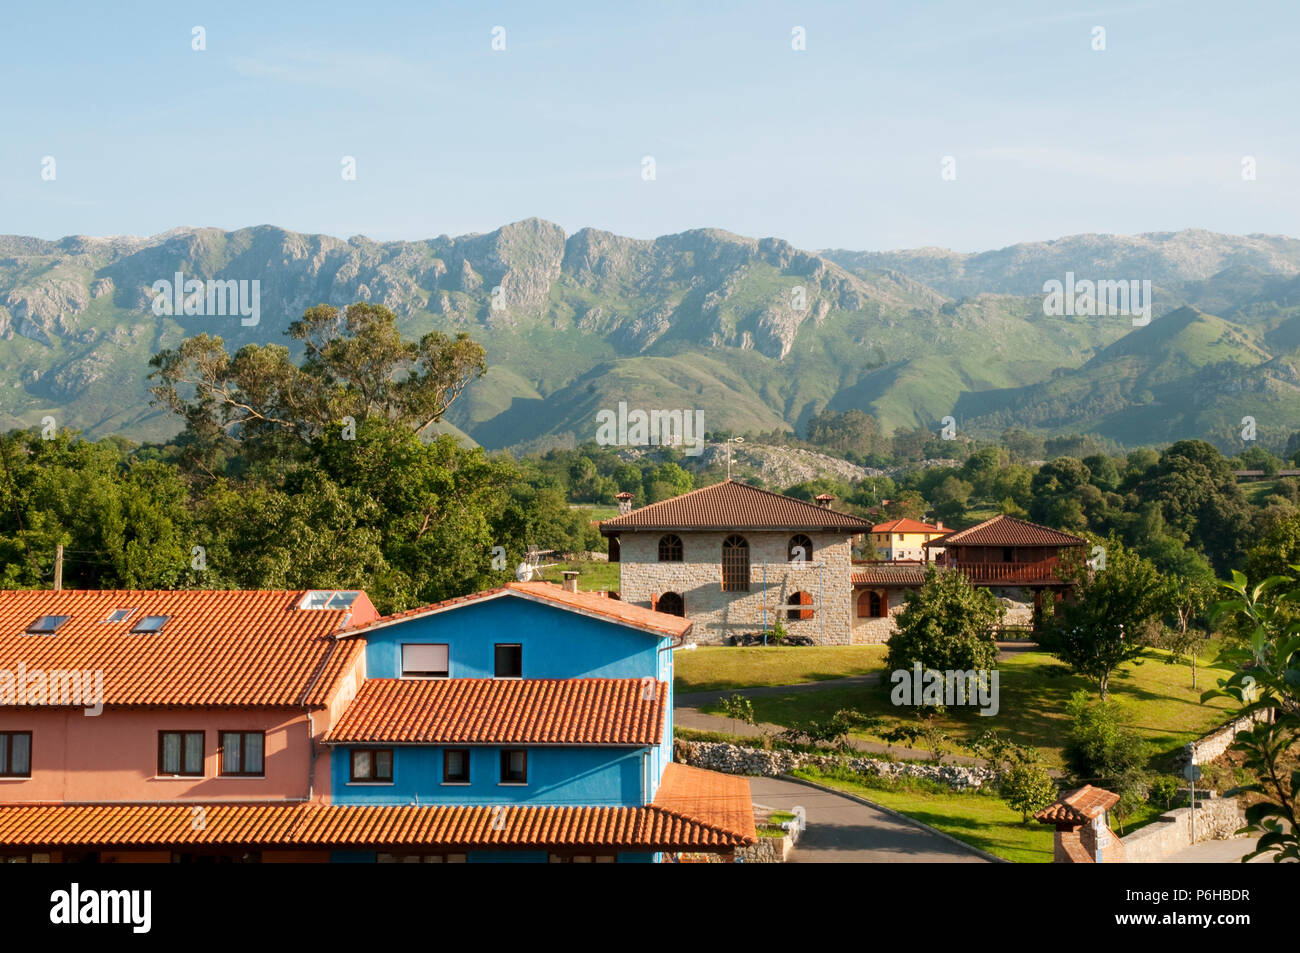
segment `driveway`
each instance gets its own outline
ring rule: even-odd
[[[780,810],[790,810],[797,806],[804,807],[807,827],[788,861],[797,863],[988,863],[987,858],[914,823],[840,795],[778,778],[750,777],[752,799],[756,804]]]

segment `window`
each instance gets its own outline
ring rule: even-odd
[[[402,644],[402,677],[448,678],[449,670],[448,644]]]
[[[249,731],[223,731],[219,733],[220,743],[220,773],[224,776],[259,777],[264,776],[264,733]]]
[[[787,600],[787,604],[793,606],[811,606],[813,599],[810,593],[801,591],[790,595]],[[788,620],[807,620],[813,618],[814,610],[810,608],[803,609],[788,609],[786,615]]]
[[[507,749],[501,751],[501,762],[500,781],[504,784],[524,784],[527,780],[527,752],[523,749]]]
[[[205,733],[201,731],[191,732],[159,732],[159,767],[158,772],[160,776],[193,777],[204,777],[204,753]]]
[[[548,859],[548,863],[617,863],[617,854],[566,854],[550,853]]]
[[[143,617],[129,630],[133,634],[145,634],[156,633],[162,630],[169,618],[168,616],[156,615]]]
[[[0,732],[0,777],[13,778],[28,778],[31,774],[31,732]]]
[[[443,753],[443,784],[466,784],[470,782],[470,749],[445,749]]]
[[[359,594],[359,591],[342,591],[318,590],[308,592],[299,603],[299,608],[310,610],[340,610],[349,609]]]
[[[26,634],[53,634],[71,617],[66,615],[43,615],[30,624],[26,630]]]
[[[749,591],[749,547],[745,537],[733,534],[725,539],[722,546],[722,591]]]
[[[377,853],[376,862],[381,863],[463,863],[467,862],[467,855],[463,853],[431,854],[399,853]]]
[[[351,762],[350,781],[366,783],[391,783],[393,779],[393,749],[353,749],[351,753]]]
[[[497,643],[494,649],[494,675],[498,678],[522,678],[522,644]]]
[[[657,611],[670,614],[684,618],[684,599],[680,594],[673,592],[666,592],[659,596],[656,601],[654,606]]]
[[[134,613],[135,609],[126,608],[114,609],[104,621],[108,623],[114,623],[124,621]]]
[[[662,562],[679,562],[683,560],[683,545],[680,537],[669,533],[661,538],[658,545],[658,559]]]
[[[797,534],[791,537],[788,547],[788,561],[797,563],[811,561],[813,556],[813,545],[809,536],[802,534]]]

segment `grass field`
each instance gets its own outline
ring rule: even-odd
[[[541,571],[540,575],[533,577],[557,582],[561,580],[563,571],[578,571],[578,588],[583,591],[618,590],[620,586],[619,563],[588,561],[557,564]]]
[[[951,738],[969,740],[990,727],[1005,737],[1040,749],[1048,767],[1062,768],[1064,736],[1069,724],[1065,706],[1074,690],[1087,689],[1095,696],[1096,687],[1043,652],[1022,652],[999,663],[999,709],[996,715],[982,717],[974,707],[952,707],[935,720]],[[1128,721],[1151,746],[1154,767],[1163,768],[1170,752],[1224,722],[1232,703],[1221,698],[1201,705],[1199,693],[1228,671],[1212,667],[1218,646],[1211,644],[1198,671],[1198,690],[1192,690],[1189,665],[1164,663],[1168,653],[1149,649],[1143,658],[1124,664],[1111,677],[1111,695],[1126,706]],[[908,711],[892,705],[887,685],[841,688],[752,698],[757,720],[783,725],[812,720],[824,721],[840,709],[851,709],[885,719],[885,730],[914,720]],[[802,671],[807,681],[872,669],[868,654],[850,663],[848,655],[839,664],[802,664],[781,658],[762,658],[743,668],[740,657],[716,676],[707,668],[695,669],[700,660],[678,658],[678,683],[710,686],[710,679],[725,689],[745,685],[779,684]],[[771,649],[724,649],[720,652],[775,652]],[[707,713],[722,714],[720,705],[702,707]],[[792,654],[810,650],[789,649]]]
[[[675,692],[691,692],[806,683],[884,670],[886,645],[862,646],[756,647],[701,647],[695,651],[675,654]]]

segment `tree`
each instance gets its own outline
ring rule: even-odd
[[[1077,779],[1094,783],[1120,794],[1121,800],[1116,813],[1122,816],[1130,812],[1148,797],[1149,781],[1145,766],[1148,754],[1146,745],[1138,735],[1124,724],[1125,714],[1123,707],[1113,699],[1090,700],[1087,692],[1080,690],[1073,694],[1067,708],[1071,723],[1065,748],[1066,759]]]
[[[1018,763],[1011,767],[1000,779],[999,790],[1001,795],[1011,808],[1022,813],[1022,822],[1027,823],[1032,815],[1052,803],[1057,798],[1057,787],[1051,777],[1041,765],[1033,763]]]
[[[1215,567],[1223,571],[1228,565],[1239,564],[1243,553],[1243,543],[1250,531],[1250,511],[1228,461],[1210,444],[1196,440],[1177,441],[1163,452],[1158,463],[1136,487],[1140,499],[1156,503],[1160,508],[1164,521],[1175,534],[1203,551]]]
[[[1174,622],[1173,626],[1165,626],[1160,634],[1158,645],[1170,652],[1170,661],[1176,661],[1187,655],[1192,667],[1192,689],[1197,689],[1197,659],[1209,636],[1208,631],[1195,623],[1209,608],[1216,590],[1213,577],[1196,576],[1191,578],[1174,577],[1171,584],[1170,601]]]
[[[1300,601],[1300,588],[1283,589],[1296,580],[1289,576],[1273,576],[1251,587],[1245,575],[1233,570],[1231,582],[1221,583],[1232,595],[1217,606],[1216,616],[1239,617],[1250,634],[1246,647],[1228,649],[1222,657],[1238,666],[1233,675],[1202,695],[1202,701],[1217,697],[1228,697],[1240,703],[1239,716],[1270,713],[1251,728],[1237,733],[1231,749],[1245,754],[1245,765],[1258,779],[1229,793],[1254,792],[1264,800],[1245,809],[1246,831],[1260,834],[1255,850],[1242,861],[1271,852],[1274,861],[1300,861],[1300,771],[1294,767],[1300,743],[1300,623],[1278,610],[1284,605]],[[1289,568],[1300,573],[1300,564]]]
[[[343,310],[324,304],[309,309],[286,332],[306,349],[301,365],[292,362],[288,348],[281,345],[246,345],[231,357],[220,338],[202,334],[184,340],[176,349],[164,349],[151,359],[154,401],[185,418],[188,436],[201,448],[212,451],[224,439],[247,441],[263,437],[309,443],[349,417],[357,424],[375,417],[420,432],[439,420],[468,384],[485,372],[485,351],[464,332],[453,338],[433,331],[415,342],[402,339],[392,311],[380,305],[358,302]]]
[[[997,649],[991,629],[1002,617],[1001,607],[988,589],[974,589],[964,576],[958,572],[940,571],[930,564],[922,586],[896,618],[898,629],[888,643],[887,667],[892,670],[911,670],[915,662],[920,662],[924,670],[990,670],[995,666]]]
[[[1101,698],[1107,698],[1110,675],[1120,664],[1141,654],[1152,623],[1169,611],[1172,601],[1169,585],[1153,564],[1124,547],[1113,535],[1105,542],[1105,568],[1093,570],[1082,562],[1064,569],[1063,576],[1074,588],[1073,597],[1057,602],[1052,611],[1044,615],[1040,627],[1039,644],[1086,677],[1098,683]]]

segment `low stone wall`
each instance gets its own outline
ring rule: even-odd
[[[1231,838],[1244,823],[1244,814],[1239,804],[1232,798],[1210,798],[1198,802],[1195,814],[1196,835],[1193,839],[1191,808],[1181,808],[1168,812],[1121,840],[1129,863],[1144,863],[1161,862],[1169,855],[1203,841]]]
[[[1184,765],[1191,764],[1206,764],[1221,756],[1232,744],[1237,732],[1251,728],[1255,723],[1268,719],[1270,711],[1260,711],[1239,718],[1186,745],[1182,753],[1180,763]]]
[[[677,739],[674,745],[674,760],[690,765],[724,773],[774,777],[801,767],[817,767],[824,770],[836,767],[845,767],[860,774],[891,778],[910,777],[937,781],[958,791],[981,787],[995,780],[995,772],[980,766],[887,761],[873,758],[802,753],[782,749],[766,750],[715,742],[694,742]]]

